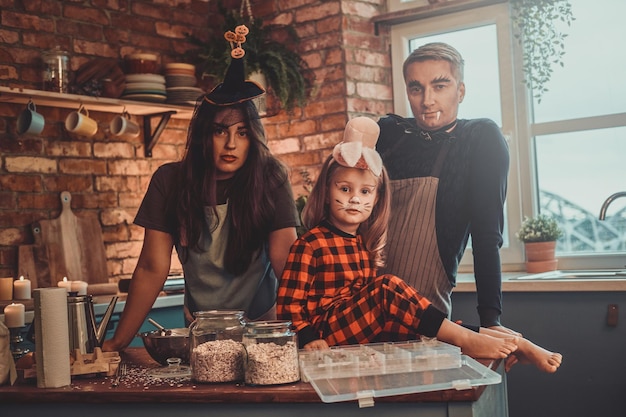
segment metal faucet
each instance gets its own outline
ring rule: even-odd
[[[607,209],[610,204],[616,199],[620,197],[626,197],[626,192],[618,192],[613,194],[606,199],[602,205],[599,216],[599,220],[605,220],[606,212]]]

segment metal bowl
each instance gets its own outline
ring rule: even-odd
[[[189,328],[176,328],[170,329],[165,333],[158,330],[140,333],[145,348],[153,359],[163,365],[167,365],[167,359],[174,357],[181,358],[183,364],[189,364]]]

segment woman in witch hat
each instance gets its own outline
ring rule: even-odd
[[[190,124],[185,155],[181,161],[162,165],[154,174],[134,222],[145,229],[144,243],[131,283],[125,308],[113,338],[104,342],[103,351],[118,351],[128,346],[144,321],[168,276],[172,251],[174,247],[182,264],[185,280],[185,323],[193,322],[193,313],[205,310],[243,310],[249,319],[275,319],[276,277],[281,275],[291,245],[295,240],[299,219],[286,169],[269,151],[260,117],[252,100],[265,92],[262,87],[244,78],[243,48],[247,27],[241,26],[225,36],[233,46],[231,63],[223,82],[207,94],[199,98]]]

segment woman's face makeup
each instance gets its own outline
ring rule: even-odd
[[[217,173],[217,179],[220,180],[231,178],[244,164],[247,158],[250,146],[250,139],[248,135],[248,128],[244,120],[244,113],[239,109],[227,108],[217,113],[214,121],[213,130],[213,145],[214,161]]]

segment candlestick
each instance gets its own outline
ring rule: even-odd
[[[71,281],[68,281],[67,277],[63,277],[63,280],[58,282],[57,285],[59,287],[64,287],[68,293],[71,291],[72,291],[71,286]]]
[[[31,298],[31,281],[25,278],[21,275],[19,280],[14,281],[13,286],[13,294],[14,299],[19,300],[25,300]]]
[[[4,320],[7,327],[10,328],[23,327],[25,324],[25,305],[18,303],[13,303],[4,307]]]
[[[82,295],[87,295],[87,293],[88,283],[83,281],[71,281],[71,285],[70,290],[72,292],[77,292],[77,295],[81,296]]]
[[[6,278],[0,278],[0,300],[12,300],[13,298],[13,279],[12,277],[8,277]]]

